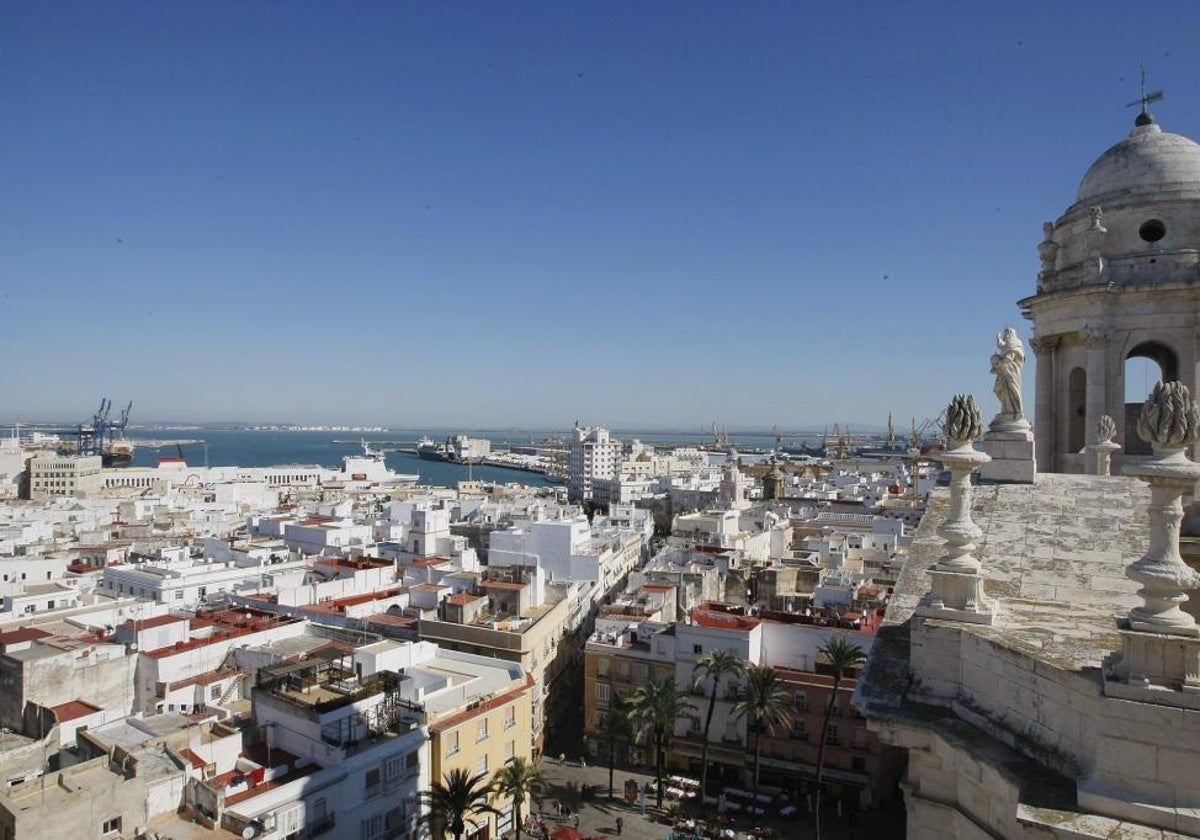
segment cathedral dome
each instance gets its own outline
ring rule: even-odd
[[[1154,122],[1135,126],[1129,137],[1104,152],[1088,170],[1079,187],[1077,199],[1079,203],[1100,204],[1140,196],[1200,198],[1200,145],[1185,136],[1165,132]]]

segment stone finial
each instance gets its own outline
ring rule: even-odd
[[[980,561],[974,555],[975,541],[983,532],[971,519],[971,474],[982,465],[992,461],[989,455],[974,448],[971,443],[983,432],[980,412],[972,394],[959,394],[954,396],[946,410],[943,430],[948,447],[941,455],[941,461],[951,475],[949,504],[945,519],[937,528],[937,533],[945,539],[945,553],[930,572],[931,588],[922,601],[917,612],[927,616],[990,624],[994,613],[993,606],[984,596]]]
[[[952,449],[968,445],[982,434],[982,424],[980,410],[973,396],[969,394],[955,394],[946,410],[943,432]]]
[[[1143,405],[1137,424],[1137,433],[1142,440],[1152,445],[1155,450],[1172,451],[1181,450],[1195,443],[1200,436],[1200,413],[1186,386],[1182,382],[1174,381],[1166,383],[1158,382]]]
[[[1102,233],[1107,233],[1107,229],[1102,225],[1103,213],[1102,207],[1098,206],[1094,206],[1089,208],[1090,223],[1088,231]]]
[[[1109,476],[1111,472],[1111,460],[1113,453],[1120,449],[1120,445],[1112,441],[1117,432],[1115,421],[1109,415],[1102,415],[1096,425],[1096,441],[1087,447],[1094,457],[1095,474],[1101,476]]]
[[[1200,476],[1200,466],[1188,459],[1186,449],[1200,437],[1200,420],[1195,403],[1186,387],[1181,382],[1157,383],[1143,406],[1137,427],[1138,435],[1153,446],[1154,458],[1127,466],[1124,472],[1145,480],[1151,487],[1151,500],[1148,509],[1150,523],[1148,552],[1127,569],[1127,577],[1142,584],[1139,593],[1145,604],[1130,611],[1130,627],[1135,631],[1200,636],[1200,630],[1192,616],[1182,611],[1179,606],[1188,600],[1185,591],[1200,586],[1200,576],[1182,560],[1179,549],[1180,526],[1183,516],[1182,495],[1193,489]]]

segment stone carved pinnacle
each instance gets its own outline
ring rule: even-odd
[[[943,429],[949,448],[941,454],[941,461],[951,474],[949,507],[945,519],[936,531],[945,541],[945,553],[930,571],[931,588],[919,607],[922,615],[981,623],[991,623],[993,611],[984,597],[980,561],[974,556],[975,542],[983,532],[971,519],[971,473],[991,459],[989,455],[974,448],[972,442],[983,430],[978,406],[971,395],[957,394],[947,408]]]
[[[1180,382],[1158,383],[1143,406],[1137,427],[1138,435],[1153,446],[1154,458],[1128,467],[1124,472],[1145,480],[1151,487],[1151,501],[1149,506],[1150,534],[1148,552],[1127,569],[1126,576],[1142,584],[1139,594],[1144,603],[1129,612],[1130,625],[1134,630],[1192,636],[1200,636],[1195,620],[1179,608],[1188,598],[1184,591],[1200,586],[1200,576],[1183,561],[1179,549],[1180,526],[1183,518],[1182,495],[1192,489],[1200,478],[1200,466],[1187,458],[1186,449],[1200,437],[1200,420],[1195,403],[1186,387]]]
[[[1095,474],[1101,476],[1109,476],[1111,472],[1111,458],[1113,453],[1122,447],[1112,441],[1117,432],[1115,421],[1108,415],[1102,415],[1096,425],[1096,441],[1088,446],[1088,450],[1093,453],[1095,460]]]
[[[982,434],[982,424],[980,410],[973,396],[969,394],[956,394],[948,405],[943,426],[943,432],[952,450],[969,444]]]
[[[1137,426],[1137,432],[1140,438],[1157,449],[1180,449],[1195,443],[1200,436],[1200,416],[1197,412],[1197,407],[1186,386],[1182,382],[1174,381],[1166,383],[1158,382],[1142,407]]]

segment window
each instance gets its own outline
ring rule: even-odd
[[[101,834],[119,833],[121,830],[121,817],[114,817],[103,822],[101,830]]]
[[[381,813],[362,820],[362,840],[376,840],[383,837],[385,832],[385,815]]]
[[[703,653],[703,646],[699,644],[693,644],[693,654],[699,655]]]
[[[801,691],[797,691],[794,696],[794,704],[796,712],[806,712],[808,708],[807,696],[806,692]]]
[[[486,718],[484,718],[477,724],[477,734],[476,739],[477,743],[486,740],[488,737],[488,722]]]
[[[609,673],[609,662],[607,658],[601,658],[597,660],[597,676],[607,676]]]
[[[374,767],[367,770],[365,774],[364,794],[364,798],[370,798],[379,794],[381,786],[381,773],[379,767]]]
[[[853,730],[852,737],[852,746],[856,749],[866,749],[868,745],[868,733],[866,729],[862,727],[857,727]]]
[[[829,724],[826,730],[825,737],[825,744],[832,746],[838,746],[839,742],[838,733],[838,727],[834,724]]]
[[[402,777],[402,768],[403,756],[394,756],[385,760],[383,768],[384,770],[385,788],[388,792],[393,790],[400,784]]]
[[[505,755],[505,759],[506,761],[515,757],[515,741],[509,741],[506,746]]]
[[[793,726],[791,736],[793,739],[807,742],[808,738],[807,729],[803,721],[797,721]]]
[[[219,699],[221,691],[221,686],[218,684],[211,687],[210,694],[210,699]]]
[[[174,600],[181,600],[183,596],[182,590],[175,590],[173,594]]]
[[[595,696],[597,701],[597,705],[602,708],[607,708],[609,703],[610,695],[610,686],[605,683],[597,683],[595,689]]]
[[[476,766],[476,774],[484,774],[488,773],[488,757],[485,753],[479,760]]]
[[[504,723],[504,728],[508,729],[516,725],[516,714],[514,706],[508,706]]]
[[[459,752],[459,734],[456,730],[451,732],[447,733],[446,742],[446,755],[447,757],[455,755]]]

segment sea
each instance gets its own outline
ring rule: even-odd
[[[508,430],[485,430],[408,429],[388,431],[328,431],[158,426],[151,428],[130,428],[126,435],[137,444],[134,466],[155,466],[159,458],[183,456],[191,465],[254,467],[299,464],[339,468],[345,455],[361,453],[363,440],[374,449],[413,449],[423,436],[439,443],[452,433],[490,439],[493,449],[542,444],[551,436],[566,440],[571,430],[527,432]],[[482,465],[469,466],[421,459],[413,453],[386,451],[386,464],[398,473],[419,475],[422,484],[451,487],[468,477],[489,482],[545,486],[552,483],[539,473]],[[639,440],[653,446],[711,444],[712,432],[613,430],[613,435],[623,441]],[[765,450],[773,447],[776,439],[768,433],[729,433],[731,444],[745,450]],[[148,441],[180,441],[162,446],[143,445]],[[808,439],[819,443],[819,433]]]

